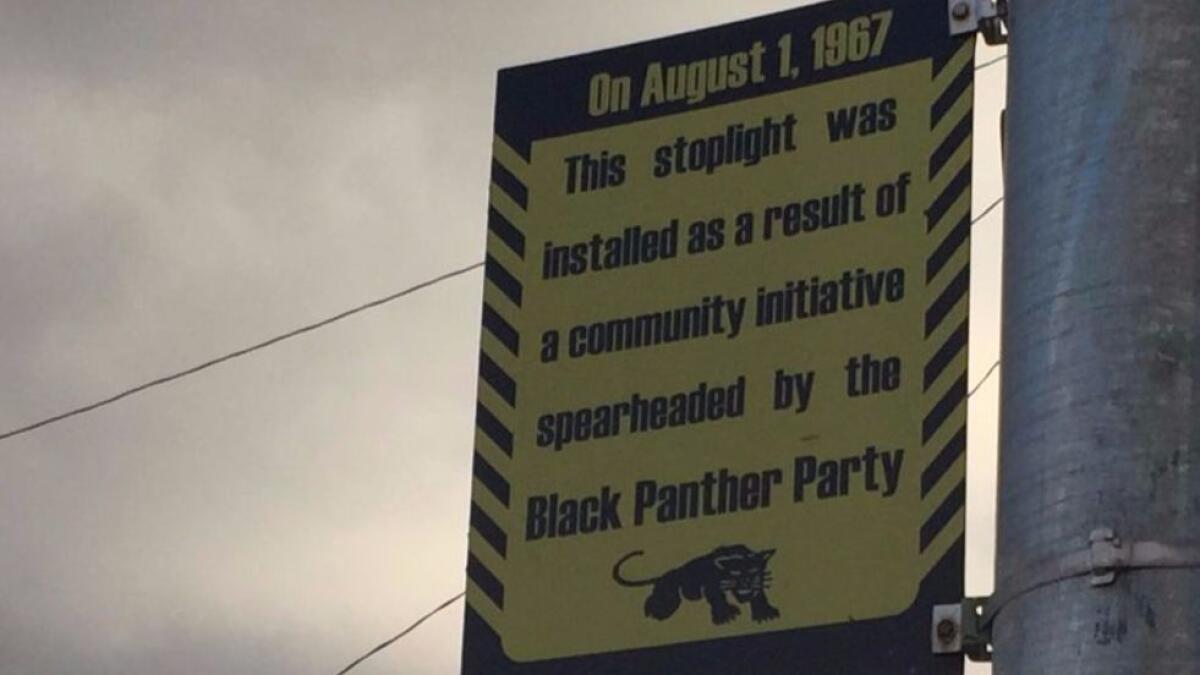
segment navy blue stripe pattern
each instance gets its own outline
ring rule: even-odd
[[[504,606],[504,586],[496,576],[473,554],[468,554],[467,574],[468,578],[477,585],[492,602],[501,610]]]
[[[926,417],[922,425],[923,433],[923,443],[927,444],[942,427],[950,416],[966,397],[967,391],[966,373],[956,380],[949,390],[938,402]]]
[[[925,367],[924,378],[924,390],[928,391],[953,360],[968,346],[968,323],[964,320],[960,325],[951,335]]]
[[[966,452],[966,428],[962,427],[937,455],[932,463],[926,468],[922,474],[921,482],[922,498],[926,497],[939,483],[952,466]]]
[[[938,147],[930,158],[929,169],[929,179],[933,180],[954,154],[965,142],[971,136],[973,125],[973,111],[969,111],[959,123],[955,126]]]
[[[477,406],[477,425],[494,444],[511,457],[513,453],[513,433],[486,407],[480,402]]]
[[[507,558],[507,536],[501,527],[476,504],[472,502],[470,517],[470,524],[497,553],[503,558]]]
[[[950,312],[968,293],[970,277],[969,266],[963,268],[926,312],[926,338],[932,335],[941,325]]]
[[[970,186],[972,175],[971,166],[968,162],[955,176],[927,211],[927,230],[931,232],[936,228],[953,205]]]
[[[483,331],[497,340],[513,357],[520,357],[520,332],[504,315],[514,310],[497,299],[491,289],[496,289],[519,310],[523,301],[524,290],[520,279],[492,253],[504,247],[523,262],[527,245],[525,234],[493,204],[488,211],[489,252],[485,264],[485,276],[488,286],[482,312]],[[514,433],[495,412],[511,415],[518,403],[518,381],[488,351],[489,346],[495,354],[497,349],[486,342],[480,351],[479,366],[480,388],[489,387],[508,407],[489,408],[482,399],[477,403],[476,424],[485,437],[511,459],[515,450]],[[507,559],[509,535],[493,515],[496,508],[489,500],[473,501],[470,514],[470,528],[502,559]],[[478,483],[506,509],[511,509],[512,487],[499,468],[487,459],[477,446],[474,456],[473,474]],[[500,578],[471,551],[468,558],[467,573],[469,578],[501,611],[504,607],[505,590]],[[529,189],[509,169],[493,158],[491,179],[494,187],[505,194],[523,211],[529,208]],[[521,271],[521,263],[513,263],[517,272]]]
[[[931,108],[931,122],[930,129],[935,128],[973,82],[974,78],[974,58],[968,60],[945,91],[940,95]]]
[[[498,161],[493,160],[491,181],[523,209],[528,209],[529,197],[528,189],[520,180]]]
[[[498,288],[518,307],[522,305],[523,287],[519,280],[496,259],[488,254],[485,264],[485,277]]]
[[[523,259],[525,255],[526,240],[524,234],[494,207],[490,207],[488,217],[488,229],[510,248],[516,255]]]
[[[937,537],[948,525],[951,520],[963,507],[965,503],[965,482],[960,482],[923,525],[920,534],[920,549],[923,553]]]
[[[498,470],[477,451],[474,456],[473,469],[473,475],[496,499],[506,507],[510,507],[511,488],[509,483]]]
[[[520,348],[520,336],[516,329],[509,323],[495,309],[485,302],[483,309],[483,327],[498,340],[515,356],[519,356]]]
[[[485,353],[480,351],[480,377],[511,406],[516,406],[517,392],[517,383],[500,366]]]
[[[927,283],[931,283],[942,270],[949,261],[963,246],[968,241],[971,227],[971,217],[969,211],[958,222],[927,261],[926,269]]]
[[[922,422],[922,442],[927,457],[932,456],[921,473],[921,496],[924,500],[951,475],[951,471],[966,451],[967,435],[961,409],[967,397],[967,378],[964,355],[969,345],[969,319],[964,317],[940,343],[925,365],[923,376],[923,391],[929,393],[948,377],[955,378],[945,393],[931,406]],[[938,244],[926,260],[926,285],[931,291],[933,283],[951,272],[955,274],[926,309],[925,316],[925,337],[927,341],[945,328],[949,318],[968,296],[970,283],[969,263],[946,270],[969,243],[971,227],[970,208],[950,228],[943,224],[953,207],[969,193],[972,177],[970,161],[959,167],[926,211],[927,232]],[[964,101],[974,79],[974,62],[969,58],[933,104],[930,111],[931,129],[937,128],[955,106],[963,103],[968,110],[951,128],[939,133],[938,143],[929,158],[929,181],[941,179],[950,168],[952,158],[970,142],[974,119],[970,100]],[[965,506],[965,479],[956,474],[959,483],[928,517],[919,531],[919,549],[923,553],[933,545]],[[972,40],[965,40],[953,50],[934,57],[932,77],[937,78],[955,57],[972,48]],[[951,424],[955,425],[955,433],[935,454],[929,444]]]

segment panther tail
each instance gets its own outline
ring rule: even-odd
[[[641,580],[629,580],[621,576],[621,566],[627,561],[632,558],[643,555],[644,551],[639,550],[629,553],[623,557],[614,564],[612,573],[614,581],[618,584],[625,587],[642,587],[652,585],[658,581],[659,577]]]

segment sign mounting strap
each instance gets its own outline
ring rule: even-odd
[[[1098,528],[1091,533],[1088,547],[1063,556],[1032,563],[1023,570],[1008,577],[1009,582],[998,585],[1005,590],[989,598],[968,598],[960,605],[935,606],[934,623],[935,635],[942,635],[942,641],[934,640],[935,653],[966,653],[973,661],[990,661],[991,629],[996,617],[1013,601],[1035,590],[1070,579],[1089,576],[1091,585],[1098,588],[1114,584],[1118,572],[1153,569],[1200,569],[1200,544],[1170,545],[1154,541],[1124,542],[1109,528]],[[947,619],[954,624],[952,634]]]

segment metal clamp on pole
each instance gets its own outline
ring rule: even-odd
[[[1113,585],[1119,573],[1137,570],[1170,569],[1200,569],[1200,544],[1171,545],[1151,541],[1125,542],[1109,527],[1094,529],[1089,535],[1087,548],[1031,565],[1001,583],[997,594],[987,598],[966,598],[960,604],[936,605],[933,610],[932,633],[932,647],[935,654],[966,654],[973,662],[991,662],[992,625],[997,615],[1014,600],[1034,590],[1073,578],[1088,577],[1091,587],[1100,588]]]
[[[990,45],[1006,44],[1008,39],[1005,21],[1008,14],[1008,0],[948,0],[949,33],[956,36],[978,31],[982,34],[986,43]]]
[[[1117,571],[1130,566],[1131,551],[1122,547],[1122,543],[1112,529],[1101,528],[1093,531],[1089,536],[1090,546],[1091,585],[1097,587],[1109,585],[1115,582]]]

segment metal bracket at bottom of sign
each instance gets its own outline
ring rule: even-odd
[[[931,632],[933,654],[966,654],[972,661],[987,662],[992,660],[992,626],[997,615],[1014,600],[1034,590],[1073,578],[1088,577],[1091,587],[1102,588],[1114,584],[1118,574],[1125,571],[1163,569],[1200,569],[1200,545],[1169,545],[1157,542],[1125,542],[1110,528],[1097,528],[1090,533],[1088,548],[1026,567],[999,587],[1006,591],[984,598],[966,598],[960,604],[934,605]]]
[[[932,636],[932,650],[934,654],[964,654],[971,660],[977,662],[990,662],[992,659],[990,623],[986,625],[984,608],[991,598],[966,598],[960,604],[936,605],[933,609]]]
[[[978,31],[982,34],[986,43],[990,45],[1006,44],[1008,40],[1006,24],[1008,12],[1008,0],[948,0],[949,31],[952,36],[962,35]]]

